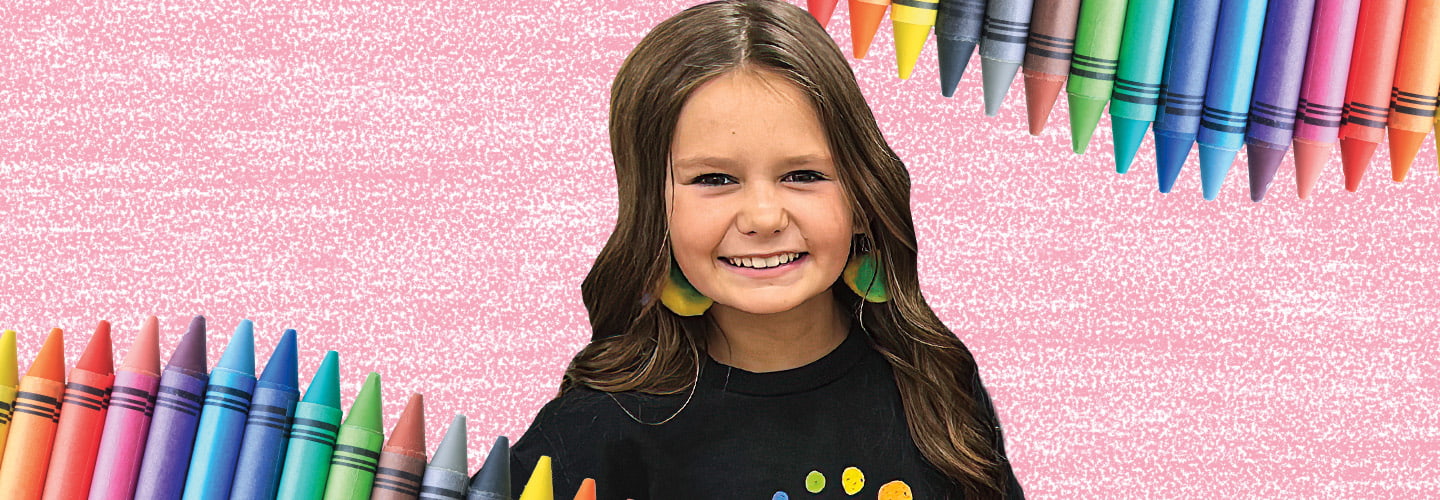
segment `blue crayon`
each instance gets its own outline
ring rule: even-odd
[[[1223,0],[1211,65],[1200,132],[1197,137],[1200,148],[1200,163],[1203,194],[1206,200],[1213,200],[1218,194],[1227,173],[1244,143],[1249,110],[1268,0]]]
[[[230,500],[273,500],[276,496],[284,461],[289,429],[300,394],[298,388],[298,353],[295,329],[287,329],[283,334],[263,373],[257,382],[252,403],[245,427],[244,436],[235,468],[235,477],[246,479],[234,482],[230,491]]]
[[[1278,0],[1267,11],[1246,135],[1252,201],[1259,201],[1263,198],[1278,168],[1290,146],[1297,119],[1297,109],[1309,40],[1315,0]]]
[[[195,316],[163,372],[151,425],[138,475],[134,498],[141,499],[174,500],[181,497],[199,420],[208,378],[206,371],[205,320],[203,316]]]
[[[1155,135],[1159,192],[1169,193],[1186,161],[1198,133],[1221,0],[1178,0],[1175,7],[1163,78],[1163,105],[1153,126]]]
[[[211,372],[182,498],[186,500],[196,500],[228,496],[255,384],[253,323],[249,319],[240,321],[216,368]]]

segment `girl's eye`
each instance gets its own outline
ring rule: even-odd
[[[808,183],[826,180],[826,177],[821,173],[813,171],[798,171],[786,175],[793,175],[801,177],[803,179],[811,179],[809,180],[801,180],[798,182]]]
[[[705,174],[696,177],[690,182],[693,184],[699,184],[709,186],[717,186],[724,185],[722,181],[731,180],[730,176],[722,174]],[[707,180],[716,180],[721,181],[720,183],[712,182],[707,182]]]
[[[699,184],[709,186],[719,186],[726,185],[726,181],[733,181],[732,177],[725,174],[712,173],[698,176],[691,181],[692,184]],[[812,183],[828,179],[823,174],[814,171],[798,171],[785,174],[785,178],[792,178],[801,183]]]

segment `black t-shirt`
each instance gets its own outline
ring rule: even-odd
[[[596,479],[598,500],[755,499],[862,498],[884,500],[962,499],[957,487],[924,460],[910,436],[891,366],[868,342],[866,333],[855,327],[838,348],[808,365],[778,372],[756,373],[726,366],[706,356],[692,400],[665,424],[648,425],[634,421],[626,410],[643,423],[661,422],[683,406],[690,391],[662,397],[632,393],[609,394],[580,386],[544,405],[527,431],[512,449],[512,493],[518,497],[541,455],[551,455],[556,499],[571,499],[585,477]],[[1023,499],[1021,488],[1006,462],[1009,499]],[[983,411],[994,412],[977,379]]]

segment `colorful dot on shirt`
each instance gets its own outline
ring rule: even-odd
[[[863,489],[865,481],[864,475],[857,467],[848,467],[843,471],[841,479],[844,491],[850,495],[854,495]]]
[[[783,491],[778,491],[772,496],[772,500],[789,500],[789,497],[787,493]]]
[[[900,480],[895,480],[881,486],[878,493],[878,500],[913,500],[913,494],[910,487],[904,482]]]
[[[812,470],[807,474],[805,482],[807,491],[811,493],[819,493],[825,488],[826,480],[823,474],[817,471]]]

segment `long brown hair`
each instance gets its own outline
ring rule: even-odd
[[[884,139],[843,54],[816,20],[800,8],[776,0],[736,0],[708,3],[690,8],[656,26],[626,58],[612,86],[609,129],[618,184],[619,210],[617,224],[582,285],[582,295],[592,323],[593,340],[574,357],[560,386],[561,395],[578,385],[608,392],[630,391],[662,395],[690,390],[704,350],[705,316],[680,317],[653,299],[672,262],[664,198],[671,140],[682,107],[694,89],[714,77],[734,70],[763,70],[783,76],[805,93],[824,127],[836,166],[854,217],[872,239],[884,268],[889,302],[866,303],[839,280],[830,289],[870,334],[870,343],[891,363],[912,437],[925,458],[962,488],[967,498],[1003,498],[1004,483],[994,425],[971,394],[977,381],[975,360],[960,340],[941,322],[925,301],[917,279],[917,246],[909,207],[910,183],[908,172]]]

